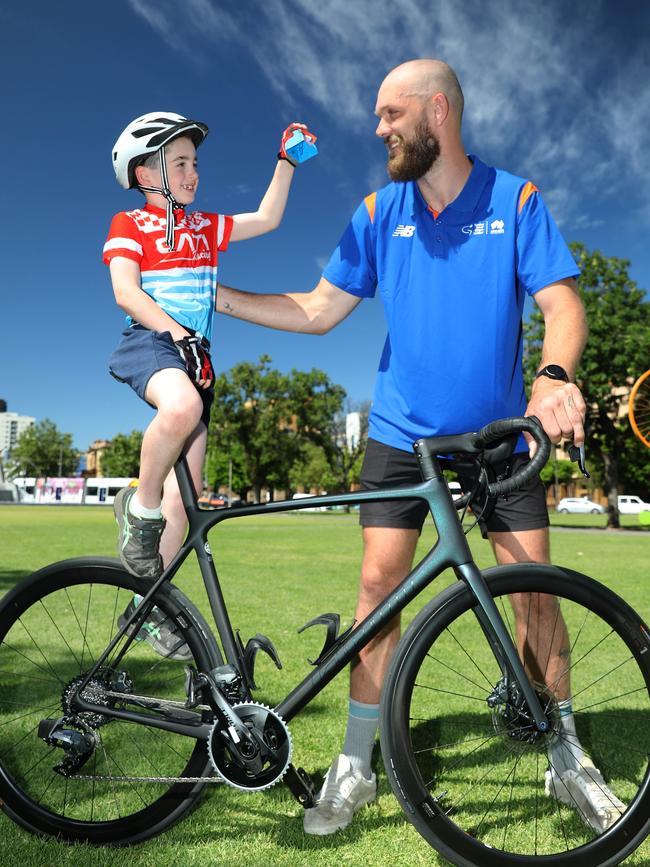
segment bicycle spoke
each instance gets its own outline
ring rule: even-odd
[[[78,628],[78,632],[82,639],[82,648],[80,669],[83,668],[83,658],[86,645],[86,637],[87,631],[82,626],[77,614],[76,607],[71,600],[69,594],[68,590],[66,587],[65,592]],[[92,585],[89,585],[88,594],[88,600],[90,600],[91,590]]]
[[[451,629],[446,630],[451,637],[463,653],[486,682],[486,683],[490,688],[494,685],[478,665],[477,661],[470,655],[465,647],[458,640]]]
[[[462,674],[443,660],[439,659],[431,654],[427,654],[428,657],[439,665],[445,668],[449,671],[467,681],[479,689],[485,689],[485,687],[476,683],[473,679]],[[490,688],[494,685],[489,683],[487,677],[484,677]]]

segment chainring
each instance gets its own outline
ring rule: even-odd
[[[252,731],[256,732],[271,752],[263,757],[262,769],[255,774],[238,762],[229,741],[228,736],[223,733],[220,722],[216,719],[208,739],[208,753],[214,769],[224,781],[235,788],[247,791],[260,791],[271,787],[281,780],[288,768],[292,753],[292,742],[289,730],[284,720],[268,706],[254,702],[243,702],[232,705],[232,712]]]

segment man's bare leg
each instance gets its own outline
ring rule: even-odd
[[[405,578],[411,568],[419,536],[418,530],[371,527],[363,530],[364,547],[359,594],[355,617],[358,624]],[[400,621],[399,616],[391,621],[361,652],[352,664],[350,679],[350,694],[355,701],[376,705],[379,701],[383,682],[393,652],[400,636]]]
[[[515,614],[518,651],[533,679],[539,683],[548,685],[560,702],[570,697],[569,657],[570,647],[568,632],[556,597],[548,594],[513,594],[510,598]],[[498,564],[508,564],[528,562],[550,564],[549,533],[547,528],[526,531],[491,533],[490,537]]]
[[[304,828],[307,833],[319,835],[329,834],[347,826],[357,810],[374,799],[376,795],[376,778],[369,765],[378,725],[378,707],[382,685],[390,660],[400,635],[400,622],[397,616],[362,650],[351,666],[350,685],[350,703],[346,735],[342,750],[329,769],[315,807],[304,812]],[[417,531],[389,528],[364,528],[364,549],[359,597],[356,612],[356,622],[361,623],[393,589],[400,583],[410,570],[419,535]]]

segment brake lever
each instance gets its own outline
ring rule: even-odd
[[[577,462],[580,470],[585,478],[591,478],[590,473],[587,471],[585,463],[585,451],[584,444],[579,446],[573,444],[569,446],[568,451],[569,457],[572,462]]]

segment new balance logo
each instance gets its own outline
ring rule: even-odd
[[[399,224],[393,233],[393,237],[412,237],[415,231],[415,226],[409,225]]]

